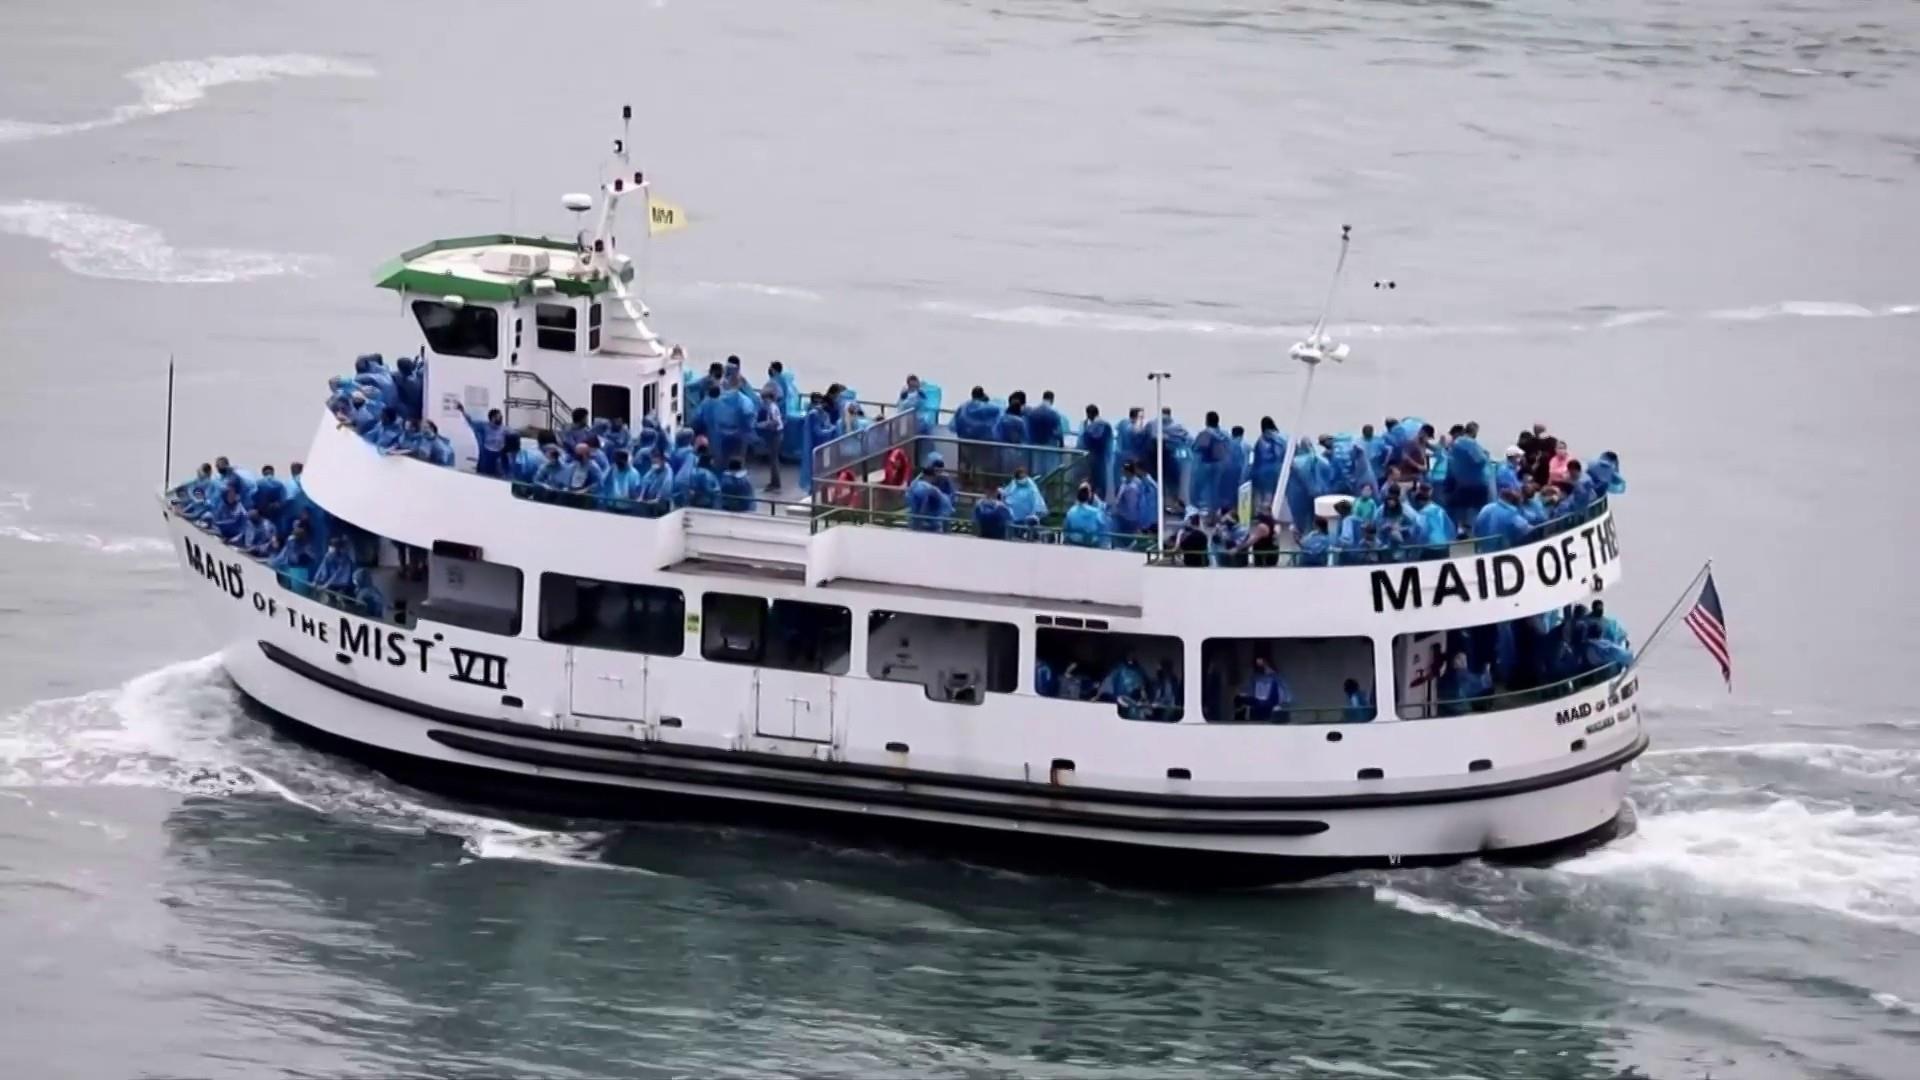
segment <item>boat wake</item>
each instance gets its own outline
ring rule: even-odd
[[[76,203],[36,200],[23,200],[0,204],[0,232],[48,242],[53,258],[69,271],[88,277],[155,283],[230,283],[284,275],[316,274],[325,264],[323,257],[221,248],[175,248],[156,227],[109,216]]]
[[[304,54],[222,56],[157,63],[128,72],[125,77],[140,91],[138,101],[116,107],[104,116],[73,122],[42,122],[0,118],[0,143],[17,142],[106,128],[136,120],[191,108],[203,101],[209,90],[225,85],[273,81],[285,78],[333,76],[365,79],[376,74],[369,66],[345,60]]]
[[[168,666],[137,677],[118,689],[34,703],[0,720],[0,789],[67,787],[141,787],[211,798],[272,797],[318,814],[373,828],[422,835],[433,833],[458,837],[467,856],[478,859],[509,859],[568,867],[647,874],[653,871],[601,858],[609,838],[599,832],[546,830],[435,805],[369,771],[281,740],[244,712],[241,696],[223,674],[216,655]]]

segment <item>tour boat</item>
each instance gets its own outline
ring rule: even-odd
[[[1537,860],[1604,841],[1623,827],[1629,766],[1649,745],[1635,698],[1639,674],[1612,669],[1467,701],[1436,701],[1437,655],[1448,634],[1556,614],[1619,586],[1624,564],[1607,499],[1498,551],[1469,540],[1403,560],[1314,566],[1292,549],[1260,566],[1175,557],[1161,539],[1113,546],[1065,544],[1050,525],[1004,540],[903,525],[899,487],[881,483],[888,457],[954,462],[963,500],[1017,452],[1058,506],[1089,466],[1078,449],[1008,447],[957,439],[946,411],[919,403],[823,445],[805,446],[814,480],[785,502],[758,496],[750,513],[686,505],[652,517],[475,472],[479,446],[465,418],[499,408],[517,432],[562,428],[577,404],[597,420],[650,418],[669,434],[688,424],[689,353],[655,334],[614,231],[623,202],[649,199],[647,182],[620,156],[621,174],[567,208],[598,207],[597,226],[566,240],[486,234],[411,249],[379,273],[422,342],[425,412],[457,452],[453,467],[386,453],[318,408],[299,496],[357,539],[354,552],[392,602],[377,614],[234,548],[182,511],[178,485],[160,499],[194,601],[217,631],[229,677],[285,733],[362,760],[404,781],[471,799],[611,819],[717,818],[882,835],[889,842],[1172,884],[1294,880],[1346,869],[1500,857]],[[1085,697],[1101,678],[1126,663],[1173,688],[1149,705]],[[1286,708],[1249,711],[1242,685],[1259,657],[1290,684]],[[1319,332],[1295,351],[1311,364],[1333,353]],[[1070,666],[1085,678],[1072,694],[1056,683]]]

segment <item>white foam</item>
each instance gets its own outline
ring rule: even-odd
[[[1893,994],[1884,992],[1875,992],[1870,995],[1872,1000],[1887,1010],[1893,1012],[1903,1012],[1911,1014],[1920,1014],[1920,1007]]]
[[[742,281],[726,282],[699,281],[694,283],[694,288],[703,290],[744,292],[767,296],[816,302],[823,300],[822,294],[805,288]]]
[[[325,262],[316,256],[217,248],[183,249],[172,247],[158,228],[113,217],[77,204],[38,200],[25,200],[0,205],[0,231],[47,242],[56,261],[71,271],[89,277],[157,283],[227,283],[282,275],[315,273]]]
[[[1670,318],[1672,313],[1662,310],[1635,310],[1616,313],[1603,320],[1598,326],[1602,329],[1611,329],[1628,327]]]
[[[125,74],[141,93],[139,101],[120,106],[104,116],[76,122],[58,123],[0,119],[0,144],[88,131],[190,108],[204,99],[210,89],[225,85],[271,81],[283,78],[333,76],[365,79],[376,74],[369,66],[345,60],[305,54],[221,56],[156,63]]]
[[[562,866],[651,874],[642,868],[605,862],[595,854],[606,842],[601,833],[545,830],[419,802],[346,762],[281,743],[244,722],[238,692],[224,676],[217,655],[179,663],[134,678],[121,688],[36,703],[0,720],[0,788],[109,786],[151,788],[206,797],[269,795],[318,814],[411,834],[434,832],[459,838],[466,854],[479,859],[508,859]]]
[[[1724,894],[1817,908],[1850,918],[1920,933],[1920,818],[1894,812],[1861,813],[1851,807],[1816,811],[1795,800],[1781,800],[1761,808],[1713,808],[1671,812],[1642,817],[1635,834],[1598,851],[1560,865],[1561,870],[1576,874],[1640,880],[1655,886],[1691,885]]]
[[[94,534],[47,532],[37,532],[18,526],[0,524],[0,537],[26,543],[51,544],[76,547],[108,555],[165,555],[171,552],[171,545],[166,541],[155,537],[104,538]]]
[[[1902,314],[1897,305],[1879,312],[1858,303],[1843,301],[1823,301],[1791,300],[1771,304],[1709,311],[1704,317],[1711,320],[1732,321],[1756,321],[1786,317],[1823,318],[1870,318],[1885,314]]]
[[[1648,757],[1681,757],[1721,755],[1754,757],[1764,760],[1799,764],[1874,780],[1907,779],[1920,781],[1920,748],[1866,748],[1843,744],[1795,742],[1780,742],[1691,748],[1665,748],[1648,752]]]
[[[1526,930],[1503,925],[1475,911],[1429,898],[1411,894],[1389,886],[1373,886],[1373,897],[1376,901],[1386,903],[1403,912],[1436,918],[1552,949],[1570,951],[1569,946]]]
[[[984,321],[1037,327],[1121,333],[1175,334],[1230,338],[1299,339],[1312,329],[1308,324],[1282,324],[1264,325],[1201,319],[1186,319],[1064,308],[1047,305],[1027,305],[1003,309],[971,307],[949,301],[930,301],[919,304],[919,310],[940,314],[951,314]],[[1337,338],[1419,338],[1467,335],[1477,336],[1519,333],[1518,327],[1501,324],[1347,324],[1330,326],[1327,331]]]

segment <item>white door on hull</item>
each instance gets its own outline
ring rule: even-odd
[[[762,737],[829,743],[833,740],[834,687],[830,676],[762,668],[756,670],[753,685],[755,720],[755,734]]]
[[[647,719],[647,656],[574,647],[571,658],[571,712],[580,716],[637,722]]]

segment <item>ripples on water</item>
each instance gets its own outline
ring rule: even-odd
[[[35,704],[0,721],[0,813],[14,839],[76,848],[49,865],[10,865],[0,883],[13,928],[0,936],[31,967],[80,928],[47,916],[45,904],[74,906],[87,924],[151,922],[133,943],[182,1011],[209,1025],[176,1065],[196,1073],[310,1061],[363,1070],[429,1060],[444,1068],[557,1074],[961,1071],[1031,1075],[1435,1075],[1608,1075],[1638,1060],[1737,1068],[1723,1075],[1792,1076],[1822,1060],[1805,1049],[1823,1036],[1808,1007],[1890,1035],[1920,1036],[1911,972],[1880,968],[1874,958],[1910,954],[1920,927],[1920,819],[1909,814],[1920,758],[1911,748],[1777,743],[1657,751],[1639,772],[1636,835],[1556,869],[1485,867],[1359,875],[1306,886],[1204,898],[1137,893],[747,829],[497,818],[403,788],[269,734],[208,657],[139,677],[122,689]],[[121,798],[164,805],[154,836]]]

